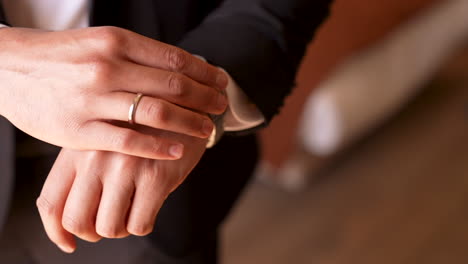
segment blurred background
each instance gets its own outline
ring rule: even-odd
[[[309,49],[297,80],[298,86],[288,100],[282,112],[260,136],[262,144],[262,161],[252,182],[224,227],[222,255],[225,264],[278,263],[468,263],[468,0],[336,0],[330,18],[317,34],[316,39]]]

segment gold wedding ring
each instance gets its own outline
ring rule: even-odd
[[[131,125],[135,124],[135,117],[136,111],[140,101],[143,96],[143,94],[142,93],[138,93],[134,99],[132,104],[129,109],[128,118],[128,123]]]

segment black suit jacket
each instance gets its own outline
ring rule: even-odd
[[[203,56],[210,62],[227,70],[249,97],[258,107],[269,122],[279,110],[294,85],[295,75],[308,43],[319,25],[328,14],[330,0],[166,0],[97,0],[93,2],[90,25],[95,26],[112,25],[128,29],[152,38],[181,47],[191,53]],[[9,182],[12,176],[12,145],[11,126],[4,120],[0,120],[0,167],[0,196],[0,220],[5,209],[9,188]],[[253,168],[253,162],[243,162],[241,158],[248,158],[249,155],[234,156],[226,165],[232,164],[232,160],[236,160],[234,172],[239,172],[239,167]],[[240,153],[240,148],[250,146],[236,143],[228,153],[224,152],[224,156]],[[211,154],[221,150],[231,143],[221,143]],[[0,6],[0,22],[8,22]],[[236,173],[231,176],[236,179]],[[246,179],[245,175],[239,178]],[[209,152],[204,156],[210,156]]]

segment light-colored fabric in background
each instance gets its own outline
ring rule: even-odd
[[[468,37],[468,1],[464,0],[443,1],[405,23],[394,32],[378,43],[354,56],[341,66],[328,78],[322,83],[316,92],[311,95],[305,106],[300,129],[300,140],[310,152],[318,155],[325,156],[332,154],[364,134],[384,120],[397,110],[409,100],[435,72],[440,66]]]
[[[468,1],[462,0],[437,1],[401,24],[385,37],[367,47],[356,52],[339,66],[311,93],[305,102],[297,133],[297,138],[292,151],[277,169],[266,160],[261,163],[257,171],[257,178],[264,182],[277,185],[286,190],[293,191],[303,190],[319,171],[329,165],[331,155],[337,153],[368,134],[391,117],[422,89],[447,59],[457,52],[468,38]]]
[[[57,31],[62,30],[87,27],[89,22],[90,0],[74,0],[70,1],[56,0],[1,0],[7,17],[10,24],[19,27],[24,27],[37,28]]]

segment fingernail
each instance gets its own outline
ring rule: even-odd
[[[180,158],[182,156],[183,152],[183,150],[184,146],[181,144],[175,144],[177,145],[172,145],[169,149],[169,154],[175,158]]]
[[[206,137],[207,135],[207,137],[211,135],[213,129],[213,125],[211,121],[207,120],[204,120],[203,123],[202,128],[202,132]]]
[[[217,76],[216,83],[222,90],[225,90],[228,83],[228,78],[225,72],[221,71],[220,71]]]
[[[70,254],[74,252],[74,249],[70,247],[66,246],[58,245],[59,248],[64,252]]]
[[[226,109],[228,103],[227,99],[223,94],[219,94],[218,97],[217,102],[217,106],[219,110],[225,110],[225,107]]]

